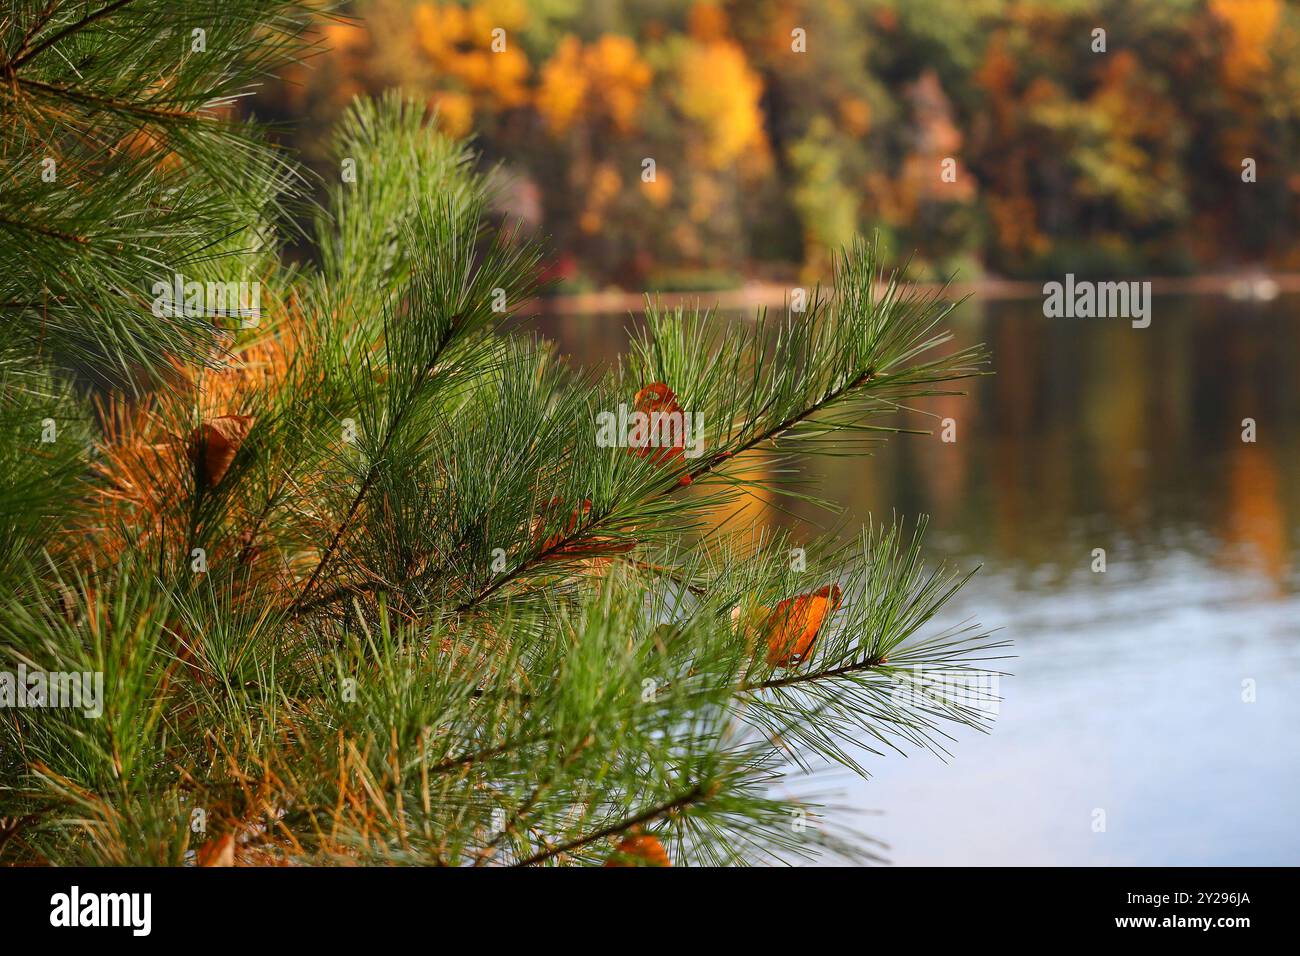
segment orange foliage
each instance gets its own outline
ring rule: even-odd
[[[870,104],[865,100],[855,97],[846,97],[837,103],[840,119],[846,133],[858,137],[864,136],[870,131],[872,112]]]
[[[601,163],[592,174],[586,197],[586,203],[579,218],[579,225],[584,233],[594,234],[600,231],[607,208],[618,195],[622,187],[622,178],[614,167],[607,163]]]
[[[681,415],[682,411],[676,399],[675,393],[666,385],[656,382],[644,387],[637,392],[634,398],[634,406],[637,411],[651,417],[655,415]],[[653,463],[662,464],[682,456],[684,447],[682,434],[678,433],[674,438],[674,444],[668,449],[652,447],[649,435],[642,437],[646,440],[643,445],[628,449],[642,459],[648,455]]]
[[[743,631],[749,639],[762,635],[767,645],[766,663],[774,667],[786,667],[807,660],[824,625],[840,604],[842,593],[838,584],[824,586],[812,592],[785,599],[772,608],[758,607],[743,617],[738,609],[733,612],[733,619],[743,625]]]
[[[694,38],[706,43],[725,39],[728,35],[729,25],[726,13],[714,3],[701,2],[694,5],[688,13],[688,32]]]
[[[654,442],[663,436],[656,432],[655,415],[684,415],[673,391],[665,384],[656,382],[646,386],[638,391],[634,398],[635,410],[647,416],[647,434],[638,436],[638,443],[629,448],[629,452],[643,458],[649,456],[652,463],[662,465],[684,458],[685,433],[683,421],[678,419],[678,426],[668,432],[672,442],[670,447],[655,446]],[[683,473],[678,482],[679,486],[689,486],[693,480],[689,473]]]
[[[1215,17],[1228,25],[1231,35],[1230,46],[1222,64],[1223,77],[1234,87],[1241,88],[1269,67],[1269,45],[1278,25],[1281,12],[1281,0],[1211,0],[1209,7]]]
[[[630,38],[614,35],[606,35],[586,47],[576,37],[567,36],[559,44],[554,55],[542,68],[540,84],[536,97],[536,107],[554,131],[563,132],[579,119],[584,105],[593,117],[607,119],[621,134],[633,131],[645,90],[652,80],[652,70],[640,57],[634,42]]]
[[[785,667],[806,660],[823,625],[840,603],[841,591],[838,585],[827,585],[811,593],[784,600],[776,605],[768,619],[768,648],[767,661],[769,665]]]
[[[201,371],[176,365],[176,385],[146,402],[115,401],[102,409],[103,437],[98,441],[93,466],[99,477],[87,519],[89,536],[100,555],[110,561],[128,544],[141,542],[187,519],[189,489],[215,489],[228,472],[253,424],[253,418],[238,413],[258,391],[279,382],[288,372],[300,341],[292,314],[278,323],[275,334],[243,347],[230,360]],[[253,541],[233,534],[220,546],[251,555]]]
[[[663,169],[657,169],[655,179],[641,182],[641,188],[643,193],[654,206],[662,208],[671,200],[673,189],[673,181],[670,173]]]
[[[588,85],[582,62],[582,44],[576,37],[566,36],[559,44],[554,55],[541,69],[541,81],[536,100],[537,108],[554,131],[561,132],[569,128],[576,119],[587,93]]]
[[[634,833],[620,841],[616,850],[604,863],[604,867],[632,867],[637,866],[668,867],[672,865],[665,849],[655,837],[638,833]]]
[[[477,106],[486,109],[510,108],[526,105],[532,97],[528,86],[531,70],[527,57],[510,36],[510,29],[526,21],[526,8],[509,2],[464,7],[454,4],[441,5],[422,3],[413,11],[414,27],[420,49],[444,87],[431,95],[431,105],[438,107],[441,125],[452,135],[461,136],[471,131]],[[493,49],[496,30],[504,30],[503,46]]]

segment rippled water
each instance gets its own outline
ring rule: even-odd
[[[929,551],[935,560],[984,568],[948,609],[949,623],[973,616],[1015,643],[997,723],[989,735],[959,731],[947,764],[928,753],[870,759],[873,779],[846,783],[842,803],[878,812],[860,825],[889,844],[888,857],[898,864],[1300,864],[1300,829],[1295,820],[1300,759],[1300,299],[1284,297],[1263,307],[1212,298],[1155,300],[1151,328],[1138,330],[1119,320],[1045,320],[1039,303],[965,303],[956,316],[958,344],[984,341],[992,351],[995,376],[968,383],[968,395],[928,400],[899,419],[927,428],[946,416],[958,423],[955,444],[924,436],[896,438],[870,458],[810,461],[826,496],[846,504],[850,526],[875,516],[930,514]],[[623,346],[623,321],[614,316],[538,320],[578,361],[599,362]],[[1258,441],[1242,442],[1242,419],[1256,420]],[[1091,572],[1094,548],[1106,549],[1107,572]],[[773,509],[763,521],[796,521]]]

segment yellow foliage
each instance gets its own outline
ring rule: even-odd
[[[732,163],[748,150],[764,148],[766,142],[760,105],[763,88],[761,79],[749,66],[740,45],[728,40],[707,42],[691,42],[679,62],[679,104],[684,114],[704,128],[706,139],[705,159],[713,168],[721,168]]]
[[[507,108],[522,105],[529,100],[528,82],[531,69],[526,56],[516,43],[511,42],[509,32],[527,19],[527,7],[514,0],[499,0],[468,7],[453,4],[437,5],[423,2],[414,9],[413,22],[419,48],[428,59],[441,80],[450,79],[481,100],[483,105]],[[506,47],[498,52],[492,49],[493,29],[506,29]],[[455,108],[464,112],[464,107],[458,104]]]
[[[506,50],[493,55],[494,68],[488,87],[502,105],[509,107],[521,106],[529,101],[530,95],[527,85],[532,70],[525,54],[518,47],[510,46]]]
[[[566,36],[559,44],[555,53],[541,69],[541,81],[536,100],[537,108],[554,131],[561,132],[568,128],[577,117],[587,93],[587,81],[582,66],[582,45],[576,37]]]
[[[652,76],[650,68],[640,57],[634,42],[625,36],[604,35],[586,51],[587,69],[592,82],[601,93],[609,115],[616,127],[622,131],[630,130],[640,105],[642,91],[650,84]]]
[[[641,58],[632,39],[616,35],[604,35],[594,43],[584,47],[576,37],[568,36],[561,41],[555,53],[542,69],[536,106],[553,130],[561,133],[576,121],[585,103],[593,117],[606,117],[620,133],[633,130],[644,91],[652,79],[651,69]]]
[[[424,52],[433,60],[440,61],[454,47],[464,33],[465,10],[457,5],[441,6],[428,3],[421,3],[414,9],[413,18],[417,36]]]
[[[490,49],[493,29],[504,29],[507,34],[507,49],[512,47],[509,34],[524,25],[528,18],[527,4],[522,0],[485,0],[473,6],[467,7],[454,3],[443,4],[421,3],[414,10],[413,19],[422,46],[432,58],[441,59],[450,49],[467,46],[482,49]]]

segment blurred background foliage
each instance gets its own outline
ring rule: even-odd
[[[1300,174],[1286,172],[1300,136],[1300,8],[1284,0],[540,0],[356,0],[343,8],[353,19],[319,24],[330,52],[288,71],[251,106],[263,118],[284,119],[295,143],[327,177],[325,132],[355,95],[401,86],[427,102],[446,131],[475,139],[487,163],[500,163],[505,210],[550,240],[550,272],[572,290],[611,283],[634,289],[717,288],[749,278],[824,277],[829,253],[857,232],[876,233],[895,255],[911,254],[915,278],[1000,276],[1170,274],[1260,266],[1283,271],[1300,269]],[[1256,161],[1258,182],[1242,183],[1244,159]],[[955,159],[956,180],[942,181],[942,163]],[[1105,29],[1106,52],[1094,52],[1096,28]],[[655,160],[654,181],[642,181],[646,158]]]

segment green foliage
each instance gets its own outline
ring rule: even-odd
[[[232,118],[233,104],[255,78],[266,77],[302,51],[299,34],[319,5],[291,0],[200,0],[180,6],[168,0],[133,0],[97,5],[21,0],[0,23],[0,109],[6,134],[0,138],[0,256],[6,264],[0,279],[0,316],[6,345],[47,357],[87,381],[120,387],[156,377],[173,357],[205,359],[214,341],[209,324],[191,317],[151,314],[152,284],[179,272],[199,280],[255,276],[274,253],[265,231],[269,221],[280,217],[279,198],[295,173],[255,127]]]
[[[990,715],[969,701],[918,688],[917,677],[978,677],[1001,645],[976,626],[944,630],[935,619],[964,577],[922,566],[918,540],[891,526],[868,529],[848,547],[835,535],[803,542],[760,528],[727,528],[729,510],[759,491],[815,497],[798,472],[806,455],[859,453],[890,432],[885,414],[982,368],[979,350],[950,350],[942,324],[951,307],[936,296],[915,297],[881,269],[873,245],[856,241],[838,257],[833,283],[800,311],[724,327],[708,311],[648,309],[625,359],[599,379],[576,373],[549,344],[505,327],[534,289],[538,250],[489,220],[489,190],[464,151],[426,128],[410,102],[357,102],[340,128],[336,159],[356,158],[357,181],[334,184],[329,211],[317,217],[320,267],[281,265],[268,230],[258,227],[268,307],[257,328],[172,334],[105,293],[101,305],[131,316],[142,354],[174,363],[175,373],[138,401],[112,394],[97,406],[50,381],[59,356],[15,338],[0,418],[1,518],[11,530],[0,558],[0,671],[23,667],[102,674],[102,715],[71,708],[14,708],[0,724],[0,861],[177,865],[231,837],[237,861],[462,865],[602,863],[624,836],[652,833],[675,863],[747,863],[807,859],[826,852],[875,860],[877,845],[822,815],[826,795],[799,786],[827,766],[865,773],[865,754],[910,747],[941,749],[950,726],[986,727]],[[666,383],[686,410],[703,415],[703,455],[660,459],[597,443],[594,422],[652,383]],[[780,604],[834,583],[842,592],[797,664],[770,653]],[[45,48],[91,56],[99,32],[144,30],[143,12],[106,9],[84,42],[74,30]],[[67,428],[43,454],[37,425],[42,417],[97,423],[96,429]],[[204,430],[235,415],[244,425],[227,447]],[[147,2],[153,29],[192,22]],[[216,209],[250,211],[263,180]],[[243,24],[246,9],[204,9],[214,24]],[[213,359],[184,361],[207,334],[223,346]],[[92,249],[66,267],[84,276],[105,268]],[[63,259],[26,266],[52,286]],[[216,173],[190,188],[220,197]],[[87,328],[81,351],[109,347]],[[251,38],[244,51],[253,63],[266,55]],[[174,175],[201,176],[184,160]]]

